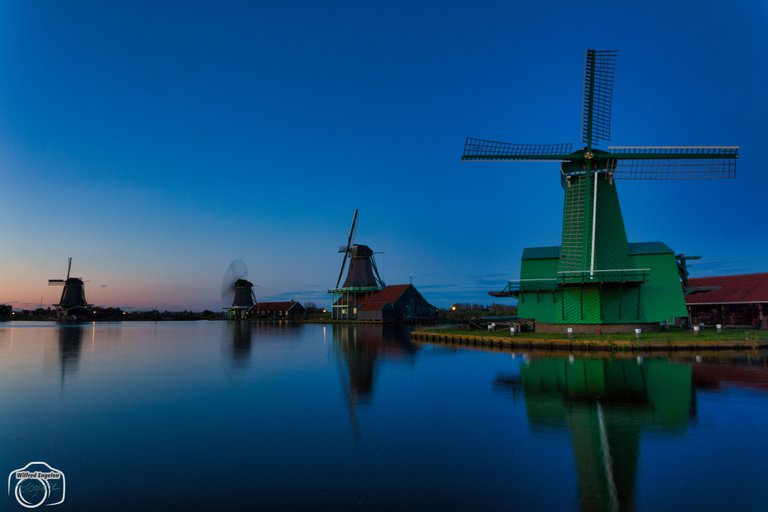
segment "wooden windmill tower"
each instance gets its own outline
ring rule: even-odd
[[[57,321],[61,321],[72,322],[90,320],[92,317],[91,305],[86,302],[84,290],[84,282],[82,278],[70,276],[71,270],[72,258],[70,257],[68,261],[68,267],[66,279],[50,279],[48,282],[49,286],[63,286],[62,293],[58,304],[53,305],[56,309]]]
[[[519,316],[537,319],[537,330],[563,330],[557,324],[654,324],[687,315],[677,263],[671,249],[661,242],[628,243],[616,188],[616,179],[671,180],[691,180],[735,177],[735,164],[739,149],[735,146],[697,147],[608,147],[606,151],[595,148],[599,142],[609,140],[611,107],[616,55],[615,51],[587,50],[585,71],[582,124],[582,149],[571,151],[571,144],[514,144],[470,138],[466,139],[462,160],[559,161],[561,182],[565,192],[561,246],[524,248],[520,281],[511,281],[503,292],[492,292],[493,296],[514,296],[518,298]]]
[[[374,258],[374,251],[367,245],[353,243],[358,217],[358,208],[354,213],[347,243],[339,248],[339,253],[345,254],[342,263],[335,288],[329,291],[332,296],[332,319],[348,319],[353,320],[357,318],[357,306],[358,300],[377,292],[384,288],[385,284],[380,277]],[[348,273],[343,285],[339,287],[347,261],[349,260]]]

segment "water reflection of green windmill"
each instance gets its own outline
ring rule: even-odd
[[[629,510],[633,509],[635,480],[641,432],[645,428],[684,430],[695,411],[691,366],[659,359],[645,360],[602,360],[561,358],[533,360],[521,367],[519,379],[499,377],[498,386],[522,387],[529,420],[533,429],[567,426],[571,433],[575,457],[582,511],[608,511]]]

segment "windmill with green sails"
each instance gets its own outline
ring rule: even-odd
[[[559,161],[561,184],[565,192],[561,245],[553,247],[531,247],[523,250],[520,279],[509,283],[504,290],[490,295],[518,297],[518,316],[535,319],[541,330],[561,324],[619,324],[632,325],[663,322],[687,315],[678,262],[673,251],[663,242],[628,243],[616,187],[616,179],[667,180],[691,180],[735,177],[738,146],[634,146],[598,148],[599,142],[609,141],[616,50],[587,50],[585,72],[581,140],[584,146],[573,152],[571,144],[515,144],[472,138],[466,139],[462,160]]]

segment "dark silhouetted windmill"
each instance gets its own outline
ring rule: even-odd
[[[367,245],[353,243],[357,222],[359,210],[355,209],[346,245],[340,247],[338,252],[344,255],[335,288],[329,291],[332,295],[333,306],[332,319],[355,319],[357,314],[357,299],[370,295],[384,288],[385,284],[379,275],[374,256],[374,251]],[[348,258],[349,262],[347,276],[341,288],[339,287]]]
[[[90,304],[86,302],[84,290],[84,282],[81,277],[70,277],[72,261],[71,256],[68,260],[68,267],[66,279],[50,279],[48,282],[49,286],[63,286],[63,290],[58,304],[53,305],[56,309],[57,321],[66,322],[72,322],[90,320],[93,315]]]
[[[552,324],[654,324],[687,315],[675,254],[662,242],[628,243],[615,183],[616,178],[651,180],[694,180],[735,177],[738,146],[687,147],[659,146],[608,147],[607,151],[598,149],[594,145],[610,138],[610,119],[616,56],[616,51],[587,50],[584,85],[582,131],[583,148],[573,152],[570,144],[513,144],[470,138],[466,139],[462,160],[560,161],[560,178],[565,194],[561,246],[524,248],[519,281],[511,281],[505,290],[491,295],[518,297],[519,316],[537,319],[537,327]],[[531,210],[520,215],[536,215]]]
[[[225,272],[222,282],[221,294],[223,303],[231,305],[225,307],[227,318],[234,319],[244,319],[248,317],[251,310],[256,303],[255,297],[253,293],[253,288],[254,284],[245,279],[248,273],[245,263],[241,260],[234,260],[230,264]]]

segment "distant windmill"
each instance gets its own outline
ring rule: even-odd
[[[374,251],[367,245],[353,243],[357,222],[359,210],[355,209],[346,245],[340,247],[338,252],[344,254],[335,289],[329,291],[333,297],[333,318],[342,319],[352,319],[356,314],[356,304],[357,298],[367,296],[384,288],[385,284],[379,275],[374,256]],[[339,287],[347,261],[349,260],[347,276],[341,288]]]
[[[227,318],[234,319],[245,319],[256,302],[252,289],[254,285],[249,281],[245,279],[248,273],[246,265],[243,261],[238,259],[231,262],[224,274],[222,282],[221,292],[222,302],[231,306],[225,307]]]
[[[466,139],[462,160],[561,161],[560,176],[565,195],[561,245],[557,247],[537,247],[524,249],[520,281],[511,281],[505,290],[491,295],[518,297],[519,316],[537,319],[540,324],[605,324],[656,323],[687,314],[674,253],[662,242],[628,243],[615,183],[616,178],[651,180],[694,180],[735,177],[738,146],[692,147],[658,146],[609,147],[607,151],[596,149],[594,144],[610,139],[610,119],[616,56],[616,51],[587,50],[584,85],[582,131],[583,148],[572,152],[570,144],[514,144],[471,138]]]
[[[57,321],[81,321],[91,319],[92,315],[91,305],[86,302],[84,290],[84,282],[82,278],[74,277],[70,277],[72,261],[71,257],[68,258],[68,267],[66,279],[50,279],[48,282],[49,286],[63,286],[63,290],[58,304],[53,305],[56,309]]]

